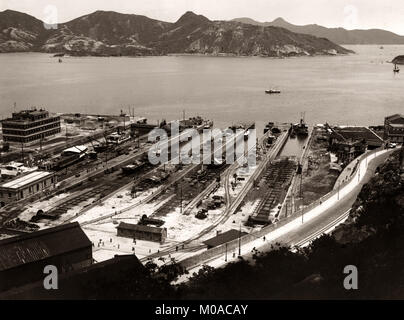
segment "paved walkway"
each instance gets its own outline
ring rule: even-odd
[[[353,160],[355,161],[351,161],[343,170],[340,174],[335,183],[333,188],[334,190],[338,188],[340,185],[346,181],[347,181],[354,171],[356,166],[357,166],[358,162],[358,161]]]

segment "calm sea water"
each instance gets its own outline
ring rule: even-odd
[[[396,56],[404,53],[404,46],[384,46],[383,50],[376,46],[346,46],[355,51],[355,55],[332,57],[314,57],[282,59],[247,57],[242,58],[185,56],[129,58],[66,57],[61,64],[48,54],[29,53],[0,55],[0,113],[3,117],[11,114],[15,101],[18,109],[40,106],[54,112],[82,112],[104,114],[118,114],[121,109],[128,113],[128,109],[133,107],[138,115],[154,119],[177,119],[182,117],[182,111],[186,110],[186,116],[201,115],[214,120],[216,126],[223,127],[240,121],[255,120],[260,130],[267,121],[298,122],[301,112],[305,112],[306,121],[311,124],[328,122],[338,124],[381,124],[385,115],[404,111],[404,67],[401,74],[394,76],[390,62]],[[281,95],[266,95],[263,91],[268,88],[277,88],[283,91]]]

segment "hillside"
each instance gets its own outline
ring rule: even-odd
[[[239,22],[253,25],[266,27],[267,26],[273,26],[285,28],[293,32],[313,35],[317,37],[324,37],[335,43],[342,44],[373,44],[377,45],[400,44],[404,44],[404,37],[391,32],[379,29],[359,30],[349,30],[342,28],[327,28],[319,25],[313,24],[299,26],[290,23],[281,18],[278,18],[271,22],[259,22],[249,18],[238,18],[232,20]]]
[[[282,28],[269,26],[264,27],[236,22],[220,21],[212,21],[205,17],[188,11],[176,23],[171,23],[155,20],[144,16],[103,11],[98,11],[59,25],[57,30],[46,30],[41,21],[28,15],[9,10],[0,13],[2,35],[0,39],[0,52],[35,51],[54,53],[62,52],[74,55],[153,55],[193,53],[217,55],[221,54],[240,55],[251,55],[277,57],[309,55],[325,55],[346,54],[350,51],[324,38],[319,38],[305,34],[298,34]]]
[[[36,50],[38,45],[41,41],[41,36],[47,33],[44,27],[43,22],[29,15],[11,10],[0,12],[0,52],[10,52],[29,51]]]

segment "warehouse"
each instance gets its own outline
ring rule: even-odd
[[[35,171],[12,180],[4,183],[0,185],[0,205],[3,206],[11,202],[18,201],[42,192],[46,190],[54,188],[56,181],[56,174],[45,171]]]
[[[81,229],[79,224],[76,222],[68,224],[2,240],[0,240],[0,291],[8,290],[12,287],[16,287],[37,281],[43,280],[44,275],[43,270],[46,265],[55,265],[60,274],[86,267],[92,264],[92,243]]]
[[[327,127],[331,132],[331,137],[330,145],[334,144],[334,142],[359,141],[366,143],[368,149],[374,149],[383,146],[383,139],[380,137],[373,131],[366,127],[347,127],[343,126],[337,127],[332,127],[332,128],[327,125]]]
[[[117,235],[120,237],[132,238],[135,239],[149,241],[164,243],[164,242],[167,237],[167,229],[165,228],[153,227],[145,225],[130,224],[122,222],[117,228]]]

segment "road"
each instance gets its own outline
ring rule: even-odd
[[[304,240],[315,240],[311,236],[316,233],[317,230],[322,229],[329,232],[333,230],[336,225],[346,220],[339,220],[343,217],[347,218],[349,212],[364,184],[365,184],[370,180],[378,166],[385,161],[392,151],[383,154],[369,163],[365,174],[358,184],[353,188],[351,192],[344,197],[339,201],[335,202],[333,206],[326,210],[320,215],[304,224],[297,230],[293,233],[289,233],[277,239],[278,242],[292,247],[296,245],[303,246],[309,244],[309,241],[301,241]],[[332,222],[336,222],[332,227]],[[318,238],[322,233],[317,235]]]
[[[389,151],[378,152],[377,156],[372,155],[361,161],[359,171],[354,177],[352,181],[341,190],[339,195],[337,194],[307,212],[303,218],[297,216],[289,222],[275,229],[270,230],[265,236],[265,241],[263,236],[258,237],[252,241],[241,245],[241,253],[244,258],[251,258],[253,248],[262,251],[269,251],[275,242],[290,246],[304,246],[308,244],[317,237],[321,236],[325,232],[330,232],[339,224],[345,220],[363,185],[369,181],[378,166],[385,161],[394,150],[387,150]],[[223,256],[215,256],[208,261],[204,261],[193,267],[189,270],[191,274],[198,269],[203,263],[215,267],[220,267],[228,263],[236,260],[237,256],[232,258],[229,253],[227,263]]]

